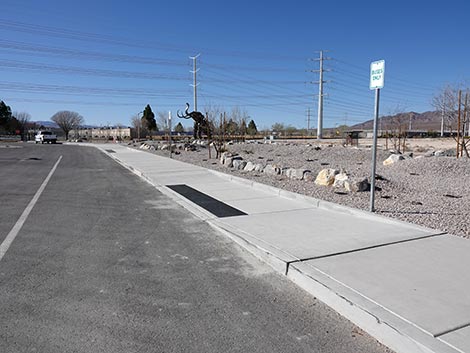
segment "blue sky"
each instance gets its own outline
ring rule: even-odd
[[[203,111],[209,106],[218,106],[229,112],[235,107],[245,110],[260,128],[280,122],[298,127],[307,127],[307,108],[311,109],[311,127],[316,127],[316,117],[318,86],[312,82],[318,81],[318,62],[310,59],[318,58],[318,50],[328,50],[324,77],[325,81],[324,126],[331,127],[340,124],[351,124],[371,119],[373,115],[374,93],[369,90],[369,62],[381,59],[386,61],[385,86],[381,93],[381,114],[385,115],[399,111],[432,111],[431,99],[445,84],[469,83],[468,15],[470,6],[463,1],[430,2],[426,1],[278,1],[152,1],[146,0],[124,1],[2,0],[0,18],[0,97],[15,111],[28,111],[34,120],[48,120],[58,110],[72,110],[80,113],[88,124],[98,125],[119,124],[130,125],[131,117],[150,104],[155,112],[166,112],[184,108],[185,102],[193,103],[190,56],[198,54],[198,108]]]

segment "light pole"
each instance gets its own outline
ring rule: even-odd
[[[139,117],[140,114],[143,114],[143,111],[139,111],[141,112],[137,113],[137,117],[138,121],[137,122],[136,121],[137,125],[138,141],[140,142],[140,128],[142,123]]]

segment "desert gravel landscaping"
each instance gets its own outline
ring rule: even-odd
[[[470,179],[470,160],[466,158],[457,159],[451,156],[455,147],[453,139],[416,139],[408,141],[408,150],[412,153],[412,157],[405,154],[406,158],[390,165],[384,166],[382,162],[389,157],[392,153],[380,144],[377,155],[376,212],[382,215],[421,225],[466,238],[470,237],[469,217],[470,213],[470,197],[468,191]],[[212,158],[208,159],[208,147],[198,145],[196,151],[184,151],[181,144],[172,158],[291,191],[351,207],[365,210],[369,210],[370,192],[352,192],[340,187],[316,185],[314,181],[321,169],[330,168],[345,172],[351,180],[359,180],[370,177],[371,165],[371,153],[370,142],[362,141],[359,147],[342,146],[340,141],[319,141],[305,141],[265,143],[235,143],[227,146],[227,152],[240,157],[246,162],[250,161],[254,164],[273,165],[282,169],[282,173],[277,175],[228,167],[215,158],[215,150],[211,152]],[[165,144],[161,142],[147,142],[147,152],[168,156],[170,151],[159,149]],[[287,168],[304,169],[305,180],[298,180],[288,177]],[[138,144],[133,145],[138,148]]]

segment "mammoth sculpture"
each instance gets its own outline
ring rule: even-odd
[[[189,107],[190,107],[189,103],[186,103],[185,115],[181,114],[178,109],[177,113],[177,117],[185,119],[194,119],[194,131],[193,135],[195,139],[201,139],[203,132],[207,134],[209,141],[211,137],[211,130],[210,125],[208,120],[201,112],[195,111],[189,112]]]

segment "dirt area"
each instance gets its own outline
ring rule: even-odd
[[[451,139],[411,139],[407,141],[408,154],[405,159],[390,165],[384,165],[383,161],[391,155],[390,151],[385,149],[384,140],[379,140],[377,156],[377,187],[375,207],[378,214],[421,225],[463,237],[470,238],[470,194],[467,189],[470,179],[470,160],[466,158],[456,158],[451,156],[455,151],[455,141]],[[173,158],[287,190],[355,208],[369,210],[370,206],[370,191],[355,192],[331,186],[320,186],[315,184],[315,178],[321,170],[329,168],[346,173],[351,180],[370,179],[372,154],[371,149],[372,140],[360,139],[359,147],[343,146],[341,140],[305,141],[285,141],[277,140],[273,143],[250,142],[227,145],[227,151],[255,164],[277,166],[281,172],[275,175],[260,171],[249,171],[225,166],[215,159],[215,150],[211,152],[212,158],[208,159],[208,147],[198,145],[195,151],[184,151],[181,144]],[[160,150],[164,143],[160,142],[148,142],[149,152],[167,156],[169,152]],[[305,171],[303,180],[292,179],[286,171],[291,168]]]

